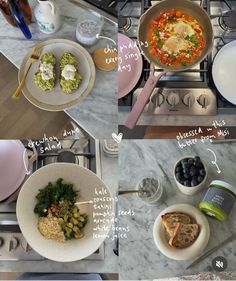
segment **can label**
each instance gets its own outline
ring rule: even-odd
[[[228,193],[223,190],[221,190],[218,188],[209,188],[207,192],[204,197],[203,201],[210,203],[217,207],[222,209],[222,210],[228,214],[229,214],[233,207],[235,202],[235,200],[234,196]]]

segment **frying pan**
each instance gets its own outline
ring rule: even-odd
[[[23,182],[26,177],[26,175],[31,166],[33,161],[34,161],[34,157],[28,161],[28,156],[25,150],[23,143],[19,140],[0,140],[0,180],[1,178],[0,185],[0,201],[7,200],[7,202],[12,201],[13,197],[15,198],[17,194],[19,188]]]
[[[118,82],[119,88],[119,95],[118,97],[119,99],[127,95],[135,86],[139,80],[142,73],[143,63],[139,48],[137,46],[131,49],[132,54],[135,54],[138,58],[139,59],[134,59],[133,57],[129,59],[125,59],[126,55],[130,53],[130,49],[124,48],[124,50],[120,51],[120,46],[129,46],[129,44],[133,45],[133,40],[126,36],[120,33],[118,33],[119,55],[119,56],[122,60],[121,64],[120,62],[120,67],[124,67],[127,63],[131,65],[131,70],[130,72],[126,71],[119,72],[118,74],[119,84]]]
[[[149,42],[148,35],[150,28],[151,21],[159,16],[161,12],[175,8],[181,9],[182,10],[196,19],[202,27],[206,43],[206,47],[204,48],[200,57],[195,61],[187,66],[180,67],[176,68],[171,66],[164,65],[159,62],[156,57],[150,54],[149,49],[145,44],[139,44],[142,52],[146,58],[151,64],[151,69],[149,77],[146,83],[125,123],[125,126],[131,129],[135,126],[145,106],[149,99],[151,94],[160,78],[168,72],[173,72],[184,71],[195,66],[197,64],[201,62],[208,54],[212,50],[214,37],[212,24],[210,18],[206,12],[197,4],[189,0],[167,0],[160,2],[148,9],[141,17],[139,22],[138,37],[138,42]],[[163,72],[157,76],[155,76],[155,67],[163,69]]]
[[[236,80],[235,82],[236,70],[235,66],[236,64],[236,40],[227,44],[223,47],[220,50],[216,55],[213,62],[212,69],[212,74],[214,82],[216,86],[216,87],[223,97],[233,104],[235,104],[236,106],[236,97],[235,93],[236,89]]]

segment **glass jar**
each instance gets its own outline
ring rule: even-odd
[[[18,4],[18,5],[21,9],[24,15],[25,22],[28,24],[30,24],[32,20],[32,12],[28,2],[28,0],[0,0],[0,9],[2,13],[10,25],[17,26],[17,23],[12,14],[11,10],[9,6],[9,1],[13,1]]]
[[[223,181],[219,180],[215,180],[210,183],[210,184],[208,189],[202,201],[200,202],[199,207],[201,211],[210,216],[214,217],[219,220],[223,221],[227,219],[235,203],[236,199],[236,188],[229,184]]]
[[[83,45],[87,46],[91,46],[95,44],[98,40],[98,36],[101,32],[104,24],[104,18],[99,14],[93,11],[89,11],[89,13],[87,13],[80,15],[77,25],[76,34],[77,41]]]
[[[138,192],[138,196],[142,201],[148,205],[160,205],[163,201],[163,188],[160,181],[155,174],[155,172],[149,171],[144,174],[141,180],[140,179],[137,185]]]

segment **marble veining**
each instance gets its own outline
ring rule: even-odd
[[[228,262],[228,266],[227,271],[235,271],[235,258],[236,252],[234,242],[228,244],[194,267],[188,270],[185,269],[194,259],[187,261],[175,261],[165,257],[156,247],[152,235],[154,221],[160,212],[168,206],[178,203],[187,203],[197,206],[200,201],[203,197],[205,191],[193,196],[188,196],[181,193],[177,187],[173,178],[173,168],[176,162],[183,156],[195,155],[199,155],[208,168],[209,175],[207,184],[214,179],[221,179],[234,185],[235,181],[235,159],[236,147],[234,143],[228,144],[205,144],[199,143],[193,147],[181,150],[177,145],[177,141],[165,140],[162,141],[158,140],[123,140],[119,147],[119,189],[130,189],[135,188],[138,181],[149,170],[155,171],[157,177],[161,180],[165,193],[164,204],[152,207],[146,205],[135,195],[125,195],[119,197],[119,205],[120,209],[133,209],[136,213],[134,217],[125,216],[120,219],[120,226],[130,225],[130,231],[128,235],[128,239],[120,239],[120,278],[128,280],[135,279],[154,279],[172,277],[195,274],[205,271],[212,271],[211,262],[214,257],[219,256],[225,256]],[[236,213],[234,208],[226,222],[220,222],[208,217],[211,231],[210,241],[205,251],[206,251],[217,245],[233,233],[236,232]],[[216,173],[216,168],[211,164],[212,156],[206,149],[211,148],[216,154],[219,166],[222,171],[220,175]]]
[[[79,125],[95,138],[110,138],[112,133],[117,131],[117,121],[118,117],[117,106],[117,98],[118,84],[117,73],[116,71],[106,72],[96,69],[96,79],[94,87],[90,94],[79,104],[74,107],[66,110],[66,113]],[[49,35],[39,32],[34,16],[33,19],[33,23],[29,26],[33,36],[32,40],[25,40],[23,35],[19,29],[8,24],[0,12],[0,50],[18,69],[24,56],[35,44],[49,39],[60,38],[76,41],[75,33],[77,22],[77,20],[82,13],[89,13],[79,6],[67,1],[58,0],[57,2],[61,7],[63,22],[61,29],[56,34]],[[109,22],[105,21],[102,35],[116,40],[117,32],[117,27]],[[97,44],[92,47],[86,49],[92,54],[94,50],[100,47],[106,47],[109,42],[105,39],[100,39]],[[30,0],[29,2],[33,11],[37,2],[36,0]]]

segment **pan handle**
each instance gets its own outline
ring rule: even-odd
[[[144,109],[144,108],[148,101],[157,83],[163,75],[164,76],[167,72],[168,71],[164,71],[157,76],[154,76],[154,65],[152,65],[152,69],[150,73],[150,75],[145,85],[137,99],[137,100],[124,125],[128,128],[131,129],[133,129],[138,121]]]

